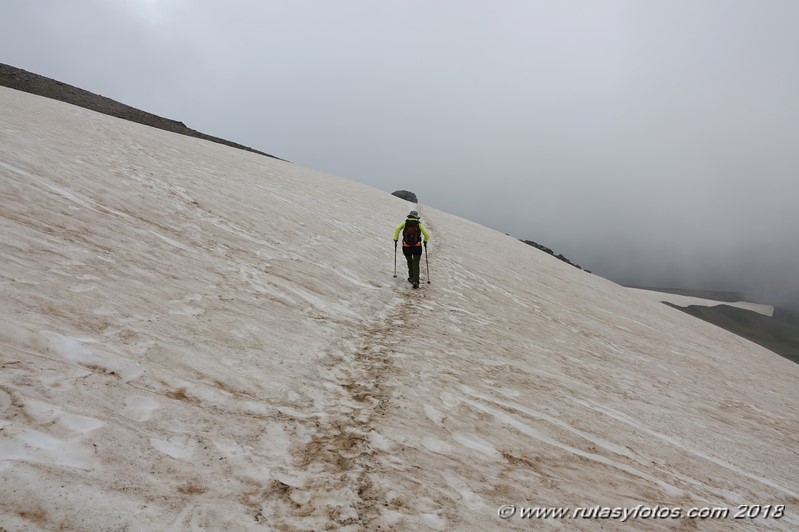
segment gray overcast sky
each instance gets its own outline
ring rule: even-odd
[[[551,0],[424,0],[251,0],[0,0],[0,60],[186,123],[190,127],[386,190],[411,189],[425,203],[519,237],[546,244],[587,268],[619,282],[756,291],[799,297],[799,175],[799,2],[792,0]]]

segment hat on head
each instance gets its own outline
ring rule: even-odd
[[[411,210],[409,214],[409,217],[414,217],[418,218],[419,216],[417,211],[415,210]]]

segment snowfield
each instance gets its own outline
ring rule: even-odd
[[[400,253],[397,279],[393,278],[393,229],[414,206],[377,189],[304,167],[127,122],[0,87],[0,530],[528,530],[532,529],[799,530],[799,367],[774,353],[635,292],[579,270],[506,235],[420,204],[419,211],[432,236],[429,252],[430,285],[423,260],[421,290],[409,290]],[[678,507],[786,505],[783,518],[684,520],[499,519],[498,507],[510,504],[520,507]]]

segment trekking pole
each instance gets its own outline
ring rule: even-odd
[[[425,241],[424,243],[425,257],[426,261],[427,273],[427,284],[430,284],[430,280],[429,263],[427,252],[427,244]]]
[[[393,277],[396,278],[397,276],[396,270],[397,266],[396,266],[397,246],[397,242],[395,239],[394,244],[395,244],[394,263],[394,272]]]

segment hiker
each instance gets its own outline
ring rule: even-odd
[[[395,229],[394,238],[395,248],[396,248],[400,232],[402,232],[403,238],[403,252],[407,261],[409,274],[408,281],[412,284],[414,289],[419,287],[420,264],[422,252],[422,245],[426,248],[430,236],[427,230],[421,223],[417,211],[411,210],[405,221],[398,225]]]

